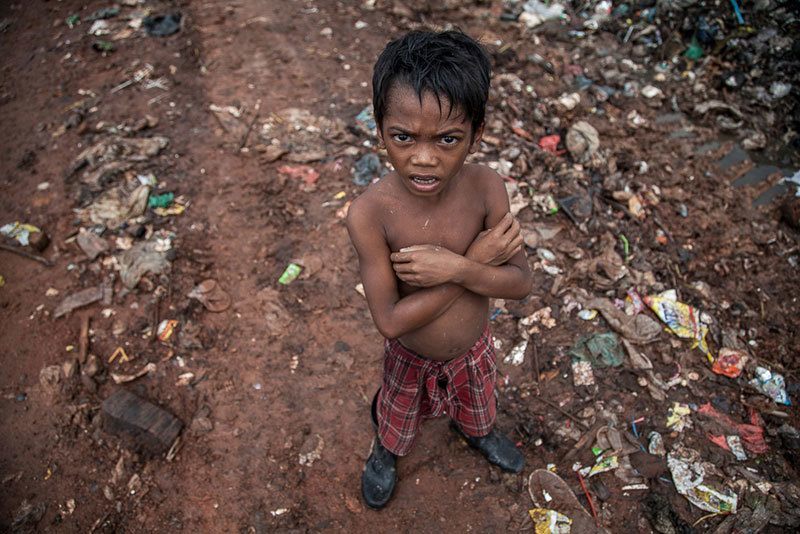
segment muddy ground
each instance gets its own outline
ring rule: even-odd
[[[780,532],[797,526],[797,440],[786,427],[798,427],[797,408],[776,404],[748,385],[756,363],[784,375],[793,403],[798,390],[798,235],[779,209],[791,193],[755,207],[752,202],[798,164],[791,131],[775,107],[768,132],[787,126],[765,151],[748,154],[735,149],[739,140],[692,106],[717,97],[749,111],[748,102],[724,89],[689,87],[677,67],[662,79],[643,58],[624,64],[632,49],[607,32],[571,40],[564,24],[546,25],[535,34],[501,18],[501,2],[170,2],[125,2],[98,35],[89,35],[91,15],[105,2],[58,1],[0,5],[2,143],[0,225],[19,220],[45,229],[52,242],[40,253],[52,266],[0,250],[0,318],[2,322],[0,520],[4,530],[81,532],[456,531],[532,531],[527,475],[550,464],[590,509],[572,464],[593,465],[592,440],[577,440],[607,423],[647,449],[649,432],[660,431],[668,448],[687,446],[718,467],[715,480],[739,496],[739,517],[752,531]],[[399,483],[393,502],[382,512],[368,511],[360,500],[359,477],[372,440],[368,404],[381,374],[381,341],[358,290],[357,264],[342,220],[348,202],[361,192],[350,171],[360,157],[373,151],[374,138],[354,119],[370,101],[371,65],[388,38],[424,24],[454,24],[485,41],[496,68],[485,144],[475,159],[495,166],[521,188],[518,216],[526,229],[536,289],[524,302],[494,303],[493,323],[500,364],[500,429],[513,436],[526,455],[526,472],[516,477],[493,470],[440,420],[428,422],[412,453],[399,463]],[[593,297],[623,298],[632,287],[644,295],[676,288],[680,299],[708,313],[710,349],[737,348],[751,357],[744,375],[736,380],[713,373],[702,352],[666,331],[638,349],[648,356],[660,381],[673,384],[653,394],[650,374],[630,366],[595,370],[596,386],[574,387],[569,350],[580,336],[611,330],[604,319],[580,320],[575,303]],[[598,523],[613,532],[729,532],[737,516],[708,516],[678,494],[665,466],[644,480],[645,489],[623,490],[629,482],[611,472],[591,477],[588,486]],[[171,454],[153,454],[103,427],[101,402],[122,387],[173,413],[186,426]],[[761,413],[768,451],[742,461],[708,441],[702,421],[681,432],[664,426],[672,403],[712,404],[741,423],[751,407]],[[107,191],[122,186],[125,195],[143,184],[150,172],[158,181],[149,194],[174,192],[184,212],[161,215],[149,207],[137,218],[92,220],[90,207]],[[614,69],[625,79],[656,80],[664,95],[606,98],[587,90],[574,108],[559,103],[580,73],[597,78],[602,67]],[[120,264],[127,250],[160,237],[169,243],[161,253],[169,267],[127,283]],[[582,162],[561,143],[553,154],[539,147],[542,136],[560,134],[582,119],[599,132],[599,149]],[[129,26],[146,14],[182,14],[179,32],[158,38]],[[542,194],[580,197],[588,214],[548,213],[536,203]],[[188,294],[205,279],[214,279],[231,302],[216,312]],[[55,318],[57,307],[69,294],[105,286],[103,299]],[[144,157],[119,149],[120,140],[163,138],[168,143]],[[79,244],[80,227],[101,238],[109,248],[90,260]],[[101,142],[118,146],[78,167],[78,155]],[[591,273],[581,261],[609,254],[614,266]],[[529,334],[531,339],[520,366],[503,359]],[[304,267],[299,279],[284,285],[277,281],[291,261]],[[162,342],[155,330],[162,320],[177,320],[177,333]],[[151,362],[151,373],[118,385],[114,377],[140,371]],[[320,173],[305,180],[289,173],[302,164]],[[760,179],[751,172],[766,162],[776,165]],[[86,354],[81,351],[81,327],[90,324]],[[520,327],[520,320],[549,306],[549,311]],[[643,200],[643,213],[635,214],[631,196]],[[717,69],[713,62],[694,67],[705,73]],[[536,230],[559,231],[547,242]],[[110,357],[121,346],[129,359]],[[535,52],[550,64],[529,60]]]

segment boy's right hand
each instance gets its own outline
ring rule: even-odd
[[[518,252],[523,244],[523,239],[521,235],[519,222],[508,212],[496,226],[480,233],[471,244],[464,256],[473,261],[494,266],[503,265]]]

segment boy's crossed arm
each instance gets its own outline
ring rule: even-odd
[[[449,283],[454,283],[480,295],[497,298],[522,299],[529,293],[531,286],[530,273],[524,254],[520,251],[523,241],[519,231],[519,223],[508,213],[494,227],[478,235],[463,257],[443,247],[432,245],[422,245],[407,247],[391,255],[394,270],[399,278],[408,284],[420,287],[429,287]],[[493,258],[486,254],[496,247],[503,247],[503,254]],[[490,250],[484,251],[487,246]]]
[[[374,220],[369,212],[351,207],[348,216],[347,227],[359,258],[360,272],[372,317],[380,333],[388,339],[395,339],[426,325],[444,313],[465,291],[465,286],[449,282],[428,285],[423,289],[401,298],[398,292],[395,271],[388,259],[391,253],[383,235],[374,228]],[[444,252],[471,264],[491,266],[500,265],[521,255],[527,272],[527,263],[520,249],[521,241],[518,225],[509,214],[500,223],[478,235],[463,257],[441,248],[432,255],[425,254],[425,259],[433,259],[434,265]],[[417,266],[432,265],[418,257]],[[422,251],[437,247],[423,245],[416,248]],[[469,280],[473,275],[472,270],[466,268]]]

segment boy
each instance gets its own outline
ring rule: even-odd
[[[461,32],[413,32],[388,44],[376,63],[373,76],[373,102],[378,135],[395,170],[370,187],[351,204],[346,222],[359,259],[360,273],[370,311],[378,330],[386,338],[382,386],[373,398],[372,417],[378,435],[362,476],[362,493],[368,506],[381,509],[390,499],[396,480],[395,458],[408,454],[422,419],[447,414],[467,442],[504,470],[519,473],[525,461],[510,439],[494,431],[496,365],[488,325],[488,298],[522,299],[530,292],[532,282],[517,222],[510,216],[507,194],[500,176],[480,165],[464,165],[465,158],[480,146],[489,87],[490,61],[482,46]]]

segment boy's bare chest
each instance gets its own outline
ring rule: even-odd
[[[476,237],[483,229],[485,215],[482,203],[465,201],[451,204],[434,209],[423,209],[401,205],[385,214],[385,225],[389,246],[393,252],[409,246],[427,244],[442,246],[458,254],[463,254]]]

